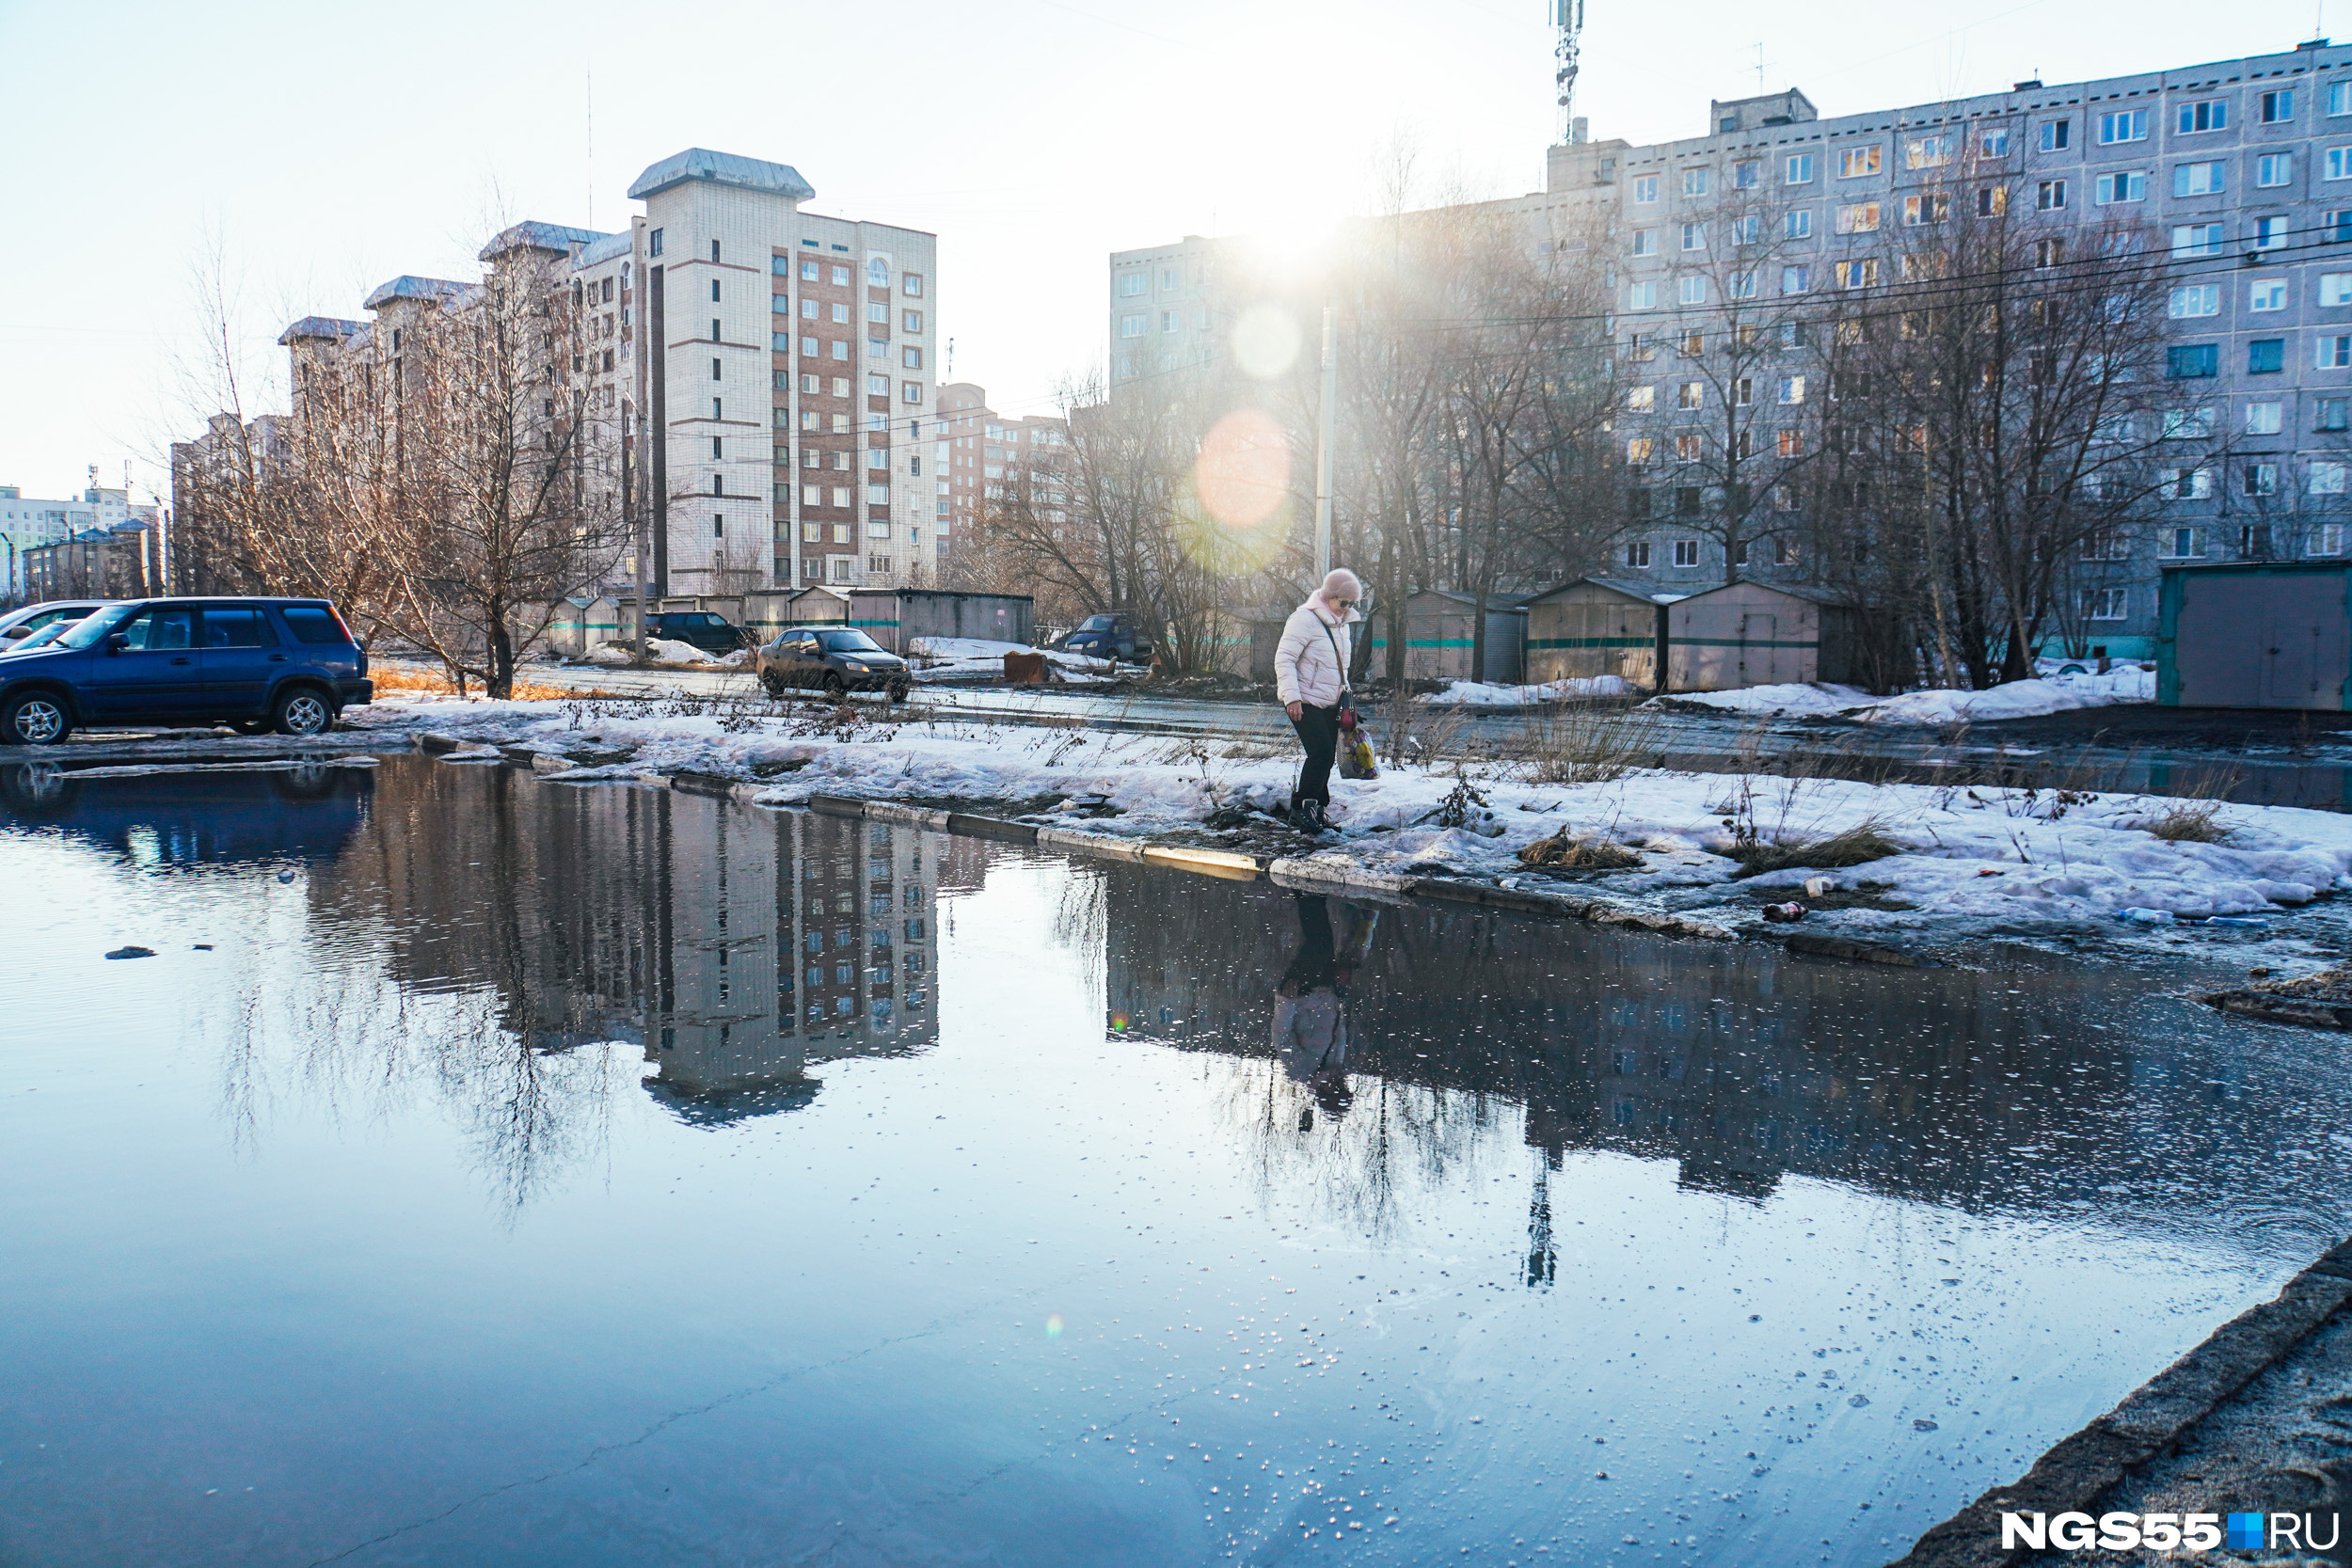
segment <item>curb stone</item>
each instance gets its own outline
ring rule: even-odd
[[[2037,1555],[2027,1548],[2007,1551],[2000,1546],[2000,1513],[2081,1512],[2096,1515],[2098,1499],[2137,1466],[2171,1449],[2187,1431],[2291,1352],[2352,1299],[2352,1240],[2336,1245],[2288,1282],[2275,1298],[2242,1312],[2106,1413],[2052,1447],[2019,1481],[1992,1489],[1918,1539],[1912,1551],[1889,1568],[1998,1568]]]
[[[2197,999],[2222,1011],[2268,1022],[2344,1031],[2352,1030],[2352,1005],[2239,989],[2202,994]]]

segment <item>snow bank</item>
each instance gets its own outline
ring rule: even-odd
[[[1994,721],[2029,717],[2090,706],[2153,702],[2155,694],[2154,672],[2134,668],[2115,670],[2106,675],[2084,673],[2016,681],[1978,691],[1937,689],[1911,692],[1877,702],[1856,716],[1869,722],[1932,723]]]
[[[616,642],[606,642],[588,652],[584,657],[587,661],[602,665],[625,665],[632,661],[634,656],[632,650],[625,644]]]
[[[1653,703],[1693,704],[1733,712],[1758,714],[1827,715],[1845,713],[1881,701],[1862,689],[1837,685],[1793,683],[1764,685],[1724,691],[1678,693],[1653,699]]]
[[[1581,697],[1624,696],[1631,689],[1623,676],[1606,675],[1587,678],[1566,678],[1553,682],[1531,685],[1509,685],[1455,680],[1448,683],[1444,689],[1418,699],[1425,705],[1446,706],[1500,707],[1531,705]]]
[[[1865,722],[1927,724],[2018,719],[2090,706],[2154,701],[2154,673],[2136,668],[2119,668],[2106,674],[2064,674],[2009,683],[1983,690],[1927,689],[1881,698],[1856,688],[1818,683],[1768,685],[1714,692],[1673,693],[1653,702],[1699,705],[1727,711],[1762,715],[1842,716]]]
[[[1115,677],[1115,661],[1015,642],[978,639],[927,637],[910,639],[907,645],[917,680],[954,680],[1003,675],[1003,658],[1007,653],[1041,654],[1069,684],[1100,684]]]
[[[660,639],[648,639],[652,659],[658,663],[712,663],[710,657],[700,648],[682,641]]]
[[[2352,886],[2352,816],[2282,807],[2223,805],[2217,814],[2226,843],[2167,842],[2146,829],[2169,801],[2121,795],[2055,797],[1982,789],[1642,771],[1604,784],[1545,787],[1494,775],[1472,781],[1484,797],[1457,825],[1438,821],[1456,782],[1450,766],[1442,773],[1400,767],[1371,782],[1336,784],[1338,836],[1326,849],[1377,873],[1454,875],[1550,885],[1515,859],[1528,843],[1558,834],[1604,836],[1641,852],[1641,867],[1574,884],[1604,896],[1738,923],[1755,920],[1763,889],[1791,897],[1814,866],[1735,880],[1733,816],[1772,843],[1801,844],[1867,823],[1899,847],[1895,856],[1830,873],[1843,886],[1872,882],[1879,907],[1814,911],[1805,924],[1836,932],[2126,931],[2116,912],[2137,906],[2185,918],[2275,911]],[[723,709],[675,718],[645,708],[558,702],[463,703],[400,697],[348,711],[352,727],[428,727],[475,741],[628,758],[551,776],[583,781],[696,771],[771,782],[760,799],[784,806],[817,793],[1010,803],[1050,793],[1110,815],[1041,814],[1029,820],[1144,839],[1200,830],[1210,814],[1237,804],[1265,810],[1286,800],[1295,766],[1291,753],[1206,757],[1187,737],[922,721],[863,723],[842,733],[807,719],[768,719],[730,734]]]

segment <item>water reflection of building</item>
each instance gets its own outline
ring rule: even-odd
[[[1675,1162],[1684,1186],[1760,1198],[1788,1175],[1849,1181],[1932,1202],[2058,1206],[2092,1196],[2100,1184],[2144,1175],[2145,1076],[2174,1070],[2114,1031],[2112,984],[2096,973],[2057,966],[2023,984],[2012,972],[1876,970],[1790,957],[1774,947],[1673,942],[1578,926],[1410,906],[1384,911],[1381,935],[1351,988],[1349,1069],[1359,1076],[1455,1095],[1464,1115],[1482,1116],[1498,1100],[1524,1107],[1524,1137],[1549,1170],[1571,1149],[1606,1149]],[[1112,1034],[1247,1056],[1266,1056],[1276,982],[1300,938],[1290,895],[1209,883],[1143,868],[1101,865],[1109,1021]]]
[[[656,1069],[645,1081],[649,1091],[692,1122],[723,1121],[804,1103],[814,1093],[810,1067],[845,1056],[907,1053],[935,1040],[936,874],[922,833],[881,824],[758,809],[664,789],[546,784],[517,771],[403,761],[401,780],[373,831],[314,885],[313,896],[381,916],[395,978],[417,987],[492,986],[501,994],[506,1025],[542,1053],[616,1039],[641,1044]]]

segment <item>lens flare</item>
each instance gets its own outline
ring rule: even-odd
[[[1290,452],[1286,435],[1274,420],[1259,410],[1240,409],[1216,421],[1202,441],[1194,469],[1194,492],[1214,520],[1232,529],[1255,528],[1273,516],[1288,498]]]
[[[1232,335],[1235,361],[1247,375],[1268,381],[1283,374],[1295,363],[1303,342],[1300,325],[1288,310],[1277,305],[1262,304],[1248,308],[1240,317]]]
[[[1064,1320],[1057,1314],[1048,1316],[1045,1323],[1045,1333],[1049,1338],[1060,1337],[1064,1329]]]
[[[1130,1016],[1123,1012],[1113,1012],[1109,1021],[1111,1030],[1116,1033],[1127,1031],[1131,1022]]]

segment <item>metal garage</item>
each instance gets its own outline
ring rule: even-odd
[[[1530,683],[1548,683],[1563,679],[1616,675],[1638,687],[1656,689],[1667,642],[1666,606],[1682,596],[1637,581],[1585,578],[1557,587],[1528,601],[1523,679]]]
[[[2157,701],[2160,705],[2204,707],[2261,707],[2344,712],[2352,678],[2352,562],[2250,562],[2163,568],[2159,596]]]

